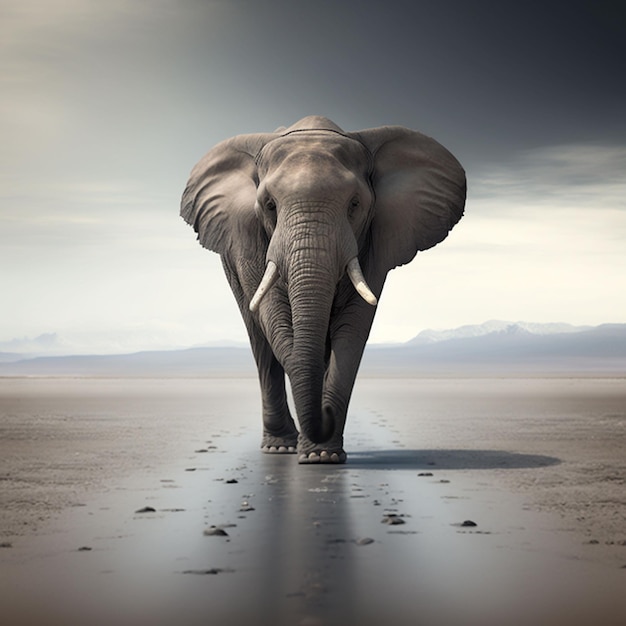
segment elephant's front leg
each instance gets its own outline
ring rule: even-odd
[[[285,376],[283,368],[271,352],[268,345],[267,350],[268,354],[264,351],[260,358],[256,357],[261,388],[263,415],[263,434],[261,446],[262,451],[266,453],[295,453],[298,439],[298,432],[288,407],[285,386]]]
[[[239,274],[250,275],[250,268],[239,268],[239,272],[235,271],[231,262],[223,256],[222,261],[225,272],[240,309],[246,328],[257,367],[261,391],[262,403],[263,432],[261,450],[266,453],[296,453],[298,432],[288,406],[285,385],[285,374],[283,368],[276,358],[262,330],[250,312],[248,306],[249,300],[245,297]],[[253,276],[252,283],[256,286],[260,280],[260,276]]]
[[[331,321],[331,351],[324,382],[323,409],[332,415],[335,426],[333,435],[330,440],[321,444],[317,444],[309,440],[301,433],[298,439],[298,460],[299,464],[331,463],[340,464],[346,462],[347,455],[343,447],[343,436],[350,399],[362,356],[373,320],[375,311],[372,307],[358,299],[345,308],[342,313]]]

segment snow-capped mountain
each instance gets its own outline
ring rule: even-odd
[[[582,332],[591,329],[591,326],[576,326],[565,323],[550,323],[514,322],[498,320],[491,320],[478,325],[466,325],[453,329],[438,330],[428,329],[421,332],[406,344],[414,346],[430,344],[453,339],[469,338],[504,332],[508,333],[525,332],[536,335],[545,335]]]

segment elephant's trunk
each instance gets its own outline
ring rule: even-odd
[[[318,224],[315,234],[291,240],[285,272],[292,314],[293,342],[287,370],[290,380],[296,410],[303,435],[317,444],[330,439],[334,431],[334,419],[322,406],[323,388],[325,372],[325,356],[331,308],[338,280],[344,268],[338,269],[342,261],[329,251],[328,240],[332,238],[331,227],[323,228]]]

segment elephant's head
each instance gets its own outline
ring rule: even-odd
[[[192,172],[182,200],[181,215],[194,227],[203,246],[221,254],[227,272],[238,277],[240,289],[235,290],[243,315],[251,315],[262,328],[274,352],[289,376],[301,428],[312,441],[324,440],[332,431],[332,417],[323,410],[321,402],[326,361],[332,348],[329,327],[331,312],[358,298],[362,307],[375,306],[388,270],[411,261],[417,252],[439,244],[462,215],[465,198],[465,175],[457,160],[433,139],[401,127],[383,127],[347,134],[325,117],[307,117],[291,127],[271,133],[237,136],[218,145],[199,162]]]

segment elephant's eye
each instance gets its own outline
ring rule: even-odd
[[[265,207],[267,211],[271,211],[272,212],[276,210],[276,204],[274,200],[270,199],[265,203]]]
[[[351,220],[355,215],[359,208],[360,204],[359,198],[358,197],[354,197],[350,202],[348,210],[348,215]]]

